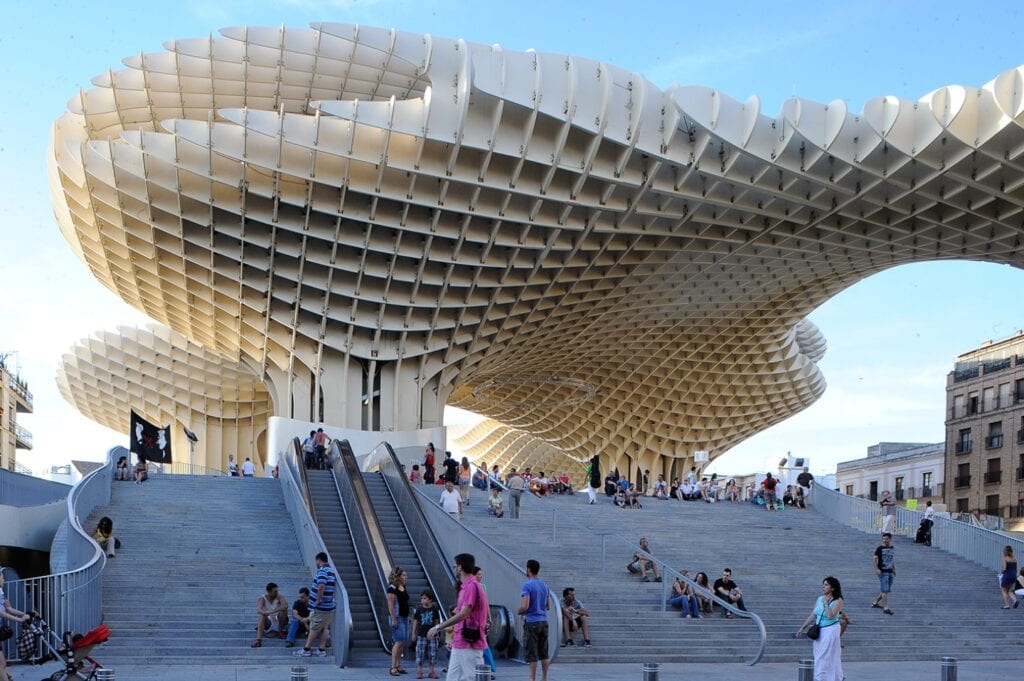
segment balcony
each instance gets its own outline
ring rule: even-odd
[[[987,437],[985,441],[986,449],[992,449],[1001,448],[1003,445],[1003,437],[1002,433],[997,435],[991,435]]]
[[[32,450],[33,446],[33,435],[27,430],[19,425],[15,425],[16,448]]]
[[[971,453],[972,449],[972,442],[969,440],[957,442],[955,446],[956,454],[967,454]]]
[[[30,413],[33,409],[33,394],[28,390],[27,383],[18,377],[9,375],[8,386],[21,399],[19,403],[17,411],[24,413]]]
[[[969,474],[955,477],[954,482],[955,488],[960,488],[969,487],[970,485],[971,476]]]
[[[999,484],[1001,481],[1001,471],[989,471],[984,474],[984,484]]]

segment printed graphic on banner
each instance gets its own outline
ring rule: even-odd
[[[131,414],[130,451],[146,461],[157,463],[172,463],[170,436],[170,426],[162,428],[150,423],[132,410]]]

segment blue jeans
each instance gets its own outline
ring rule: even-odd
[[[889,593],[891,590],[892,584],[894,580],[894,573],[884,571],[879,575],[880,585],[880,593]]]
[[[296,618],[290,619],[286,639],[289,643],[295,643],[300,629],[304,631],[306,630],[305,626]]]
[[[687,596],[675,596],[669,600],[669,605],[673,607],[680,607],[682,611],[681,614],[684,618],[689,615],[695,618],[701,618],[701,609],[697,598],[694,594]]]
[[[489,646],[483,649],[483,660],[484,664],[488,665],[491,669],[492,674],[496,674],[496,667],[493,655]]]

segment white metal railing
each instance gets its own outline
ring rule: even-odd
[[[352,638],[353,624],[348,594],[307,505],[307,497],[302,487],[302,478],[299,469],[301,465],[301,448],[293,447],[279,456],[279,477],[286,506],[291,516],[304,562],[312,572],[316,572],[315,555],[321,552],[327,553],[329,563],[336,576],[336,610],[331,632],[334,660],[339,667],[345,667],[348,662]]]
[[[1013,546],[1016,554],[1021,555],[1024,550],[1024,541],[1008,535],[936,514],[932,531],[932,546],[994,570],[1000,569],[1002,552],[1006,545]],[[877,502],[845,495],[837,491],[816,485],[812,490],[810,508],[841,524],[869,533],[880,533],[882,525],[882,510]],[[924,515],[923,511],[898,507],[888,530],[895,536],[903,536],[913,539]]]
[[[108,451],[106,463],[81,479],[71,490],[67,497],[68,526],[67,559],[68,571],[46,576],[16,580],[6,583],[5,592],[15,609],[26,611],[35,611],[58,633],[71,630],[84,633],[102,622],[102,574],[106,559],[103,551],[81,525],[81,521],[96,507],[109,504],[114,465],[117,457],[128,454],[124,447],[115,447]],[[4,652],[8,659],[14,659],[16,637],[12,637],[4,644]]]
[[[521,599],[521,586],[526,577],[525,569],[517,564],[459,521],[453,518],[441,508],[434,493],[440,489],[430,485],[417,485],[412,487],[420,496],[420,504],[444,553],[450,557],[463,553],[475,555],[477,565],[485,570],[488,600],[492,606],[501,606],[509,613],[515,638],[520,642],[524,641],[524,617],[516,615]],[[554,660],[557,656],[562,635],[562,621],[560,599],[552,593],[552,604],[548,612],[549,638],[549,659]],[[517,660],[522,662],[525,651],[520,645]]]

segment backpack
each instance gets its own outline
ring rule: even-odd
[[[314,450],[313,438],[308,436],[304,442],[303,441],[302,448],[303,452],[312,453]]]

